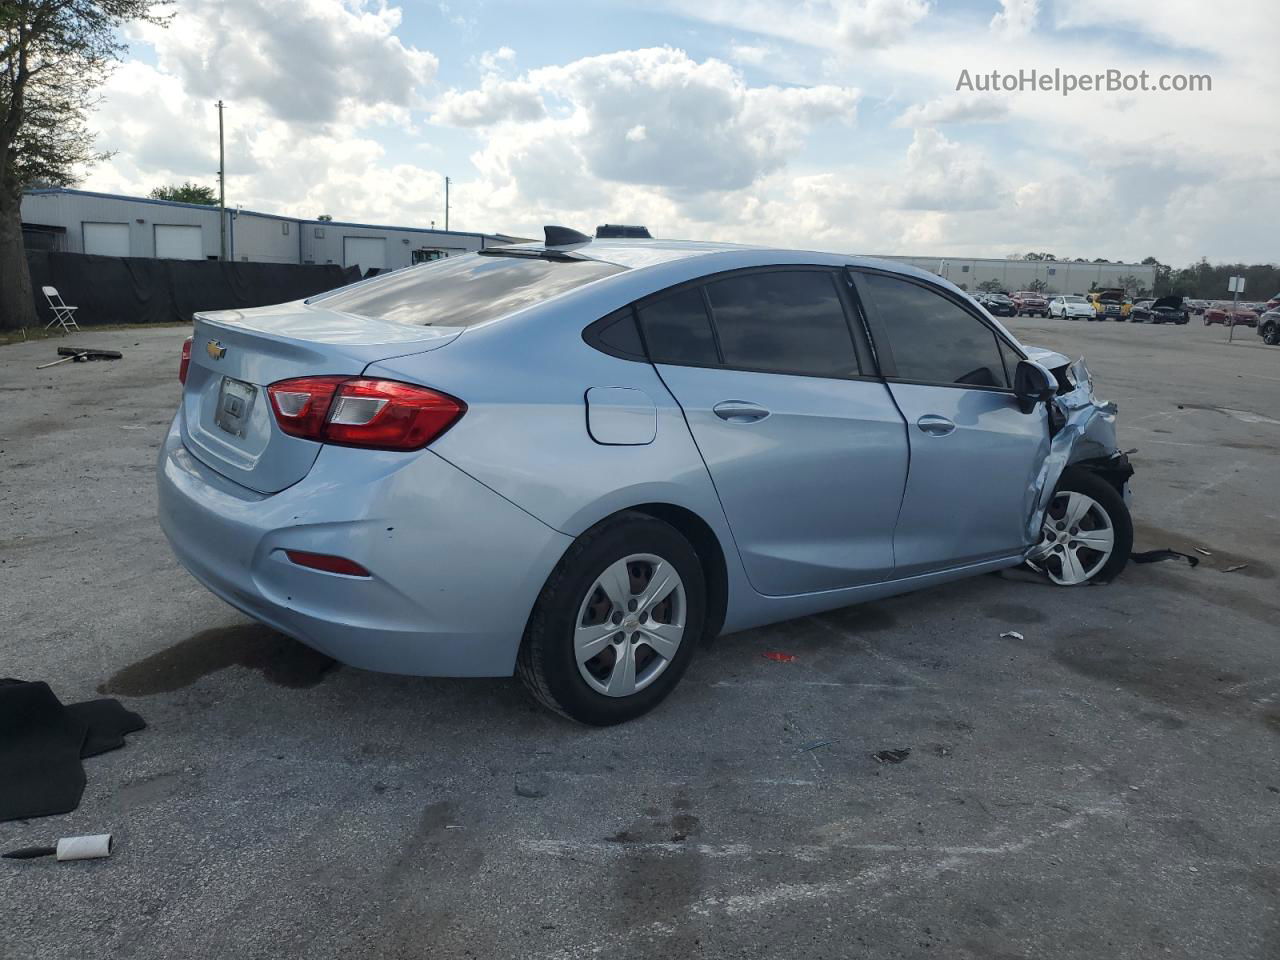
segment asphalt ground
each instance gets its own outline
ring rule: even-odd
[[[1121,443],[1133,453],[1137,549],[1175,547],[1202,561],[1132,565],[1111,586],[1062,589],[993,576],[722,638],[702,651],[676,693],[655,714],[616,729],[586,729],[539,710],[517,681],[401,678],[341,667],[248,621],[195,583],[172,558],[155,521],[154,458],[174,406],[181,327],[84,333],[67,342],[122,349],[124,360],[33,369],[54,355],[50,341],[0,348],[0,675],[47,680],[66,703],[109,692],[149,721],[124,749],[85,761],[88,783],[80,809],[69,815],[0,825],[0,850],[109,830],[118,842],[108,861],[0,861],[0,957],[9,958],[158,957],[647,957],[1268,958],[1280,957],[1280,549],[1276,499],[1280,443],[1280,353],[1247,330],[1146,326],[1023,319],[1010,322],[1022,340],[1089,358],[1100,395],[1119,401]],[[875,759],[884,750],[910,751],[899,763]]]

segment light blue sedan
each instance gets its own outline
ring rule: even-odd
[[[645,713],[671,693],[701,639],[1028,563],[1055,583],[1072,586],[1111,579],[1128,560],[1133,530],[1124,499],[1131,469],[1114,442],[1114,405],[1097,402],[1084,363],[1026,348],[956,286],[910,266],[855,257],[710,243],[591,238],[564,228],[548,228],[546,243],[494,248],[401,270],[294,304],[198,315],[181,363],[182,399],[158,460],[160,521],[177,557],[202,584],[248,615],[350,665],[387,672],[450,676],[520,675],[543,704],[583,723],[611,724]]]

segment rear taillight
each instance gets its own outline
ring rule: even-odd
[[[181,384],[185,385],[186,380],[190,363],[193,338],[189,337],[184,340],[181,350],[180,363],[178,377]]]
[[[321,442],[389,450],[410,450],[422,448],[448,430],[466,412],[466,405],[460,400],[427,388],[392,381],[338,376],[314,376],[281,381],[269,386],[267,390],[277,422],[282,430],[290,435]]]

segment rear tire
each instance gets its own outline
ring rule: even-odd
[[[517,660],[517,673],[538,701],[551,710],[580,723],[602,726],[626,722],[651,710],[670,694],[685,672],[704,631],[706,602],[705,578],[699,557],[688,541],[671,525],[643,514],[623,512],[590,529],[574,542],[548,579],[531,613]]]
[[[1133,526],[1128,508],[1121,494],[1107,481],[1091,471],[1080,467],[1069,467],[1063,473],[1042,526],[1042,542],[1053,542],[1052,548],[1029,564],[1060,586],[1081,586],[1086,584],[1110,582],[1124,569],[1132,552]]]

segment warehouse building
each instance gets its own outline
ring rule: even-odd
[[[974,295],[982,290],[982,283],[995,283],[1000,291],[1011,292],[1040,289],[1049,294],[1084,294],[1092,290],[1128,287],[1131,294],[1140,289],[1151,290],[1155,283],[1155,266],[1131,263],[1100,263],[1053,260],[1040,261],[987,258],[948,258],[889,255],[881,258],[910,264],[941,276]]]
[[[220,259],[219,209],[211,206],[131,197],[63,188],[28,190],[22,201],[22,223],[27,248],[123,257],[154,257],[176,259]],[[244,210],[226,210],[228,260],[356,266],[363,270],[391,270],[417,263],[497,245],[521,242],[521,238],[503,235],[301,219]]]
[[[219,210],[215,207],[62,188],[29,190],[23,197],[22,216],[24,235],[28,249],[120,256],[218,260],[220,247]],[[293,218],[244,210],[227,209],[228,259],[243,261],[340,265],[391,270],[452,255],[526,240],[512,236]],[[908,263],[944,277],[973,294],[988,280],[1008,292],[1032,289],[1038,280],[1047,293],[1080,293],[1128,284],[1151,289],[1155,281],[1155,267],[1140,264],[927,257],[891,255],[882,258]]]

